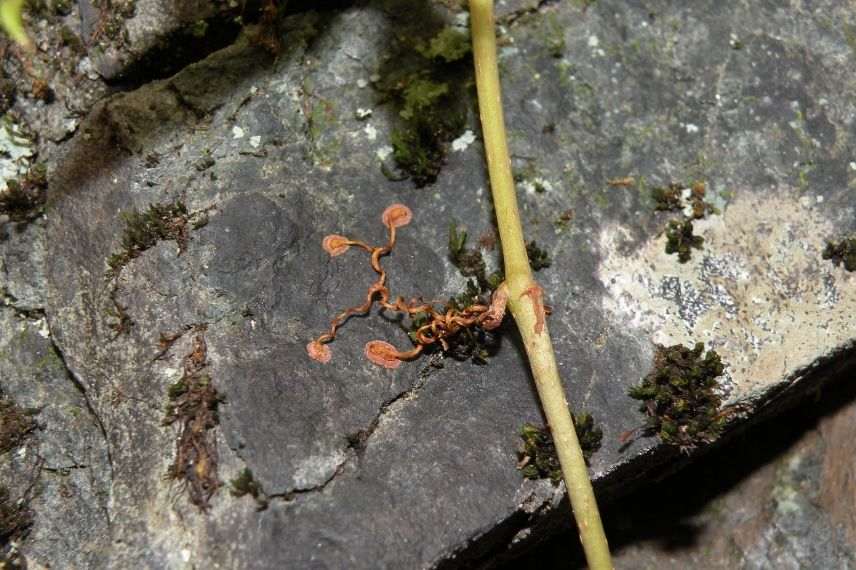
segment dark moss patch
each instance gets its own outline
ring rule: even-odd
[[[538,247],[537,243],[533,240],[526,244],[526,248],[527,254],[531,268],[535,271],[539,271],[542,269],[550,267],[551,263],[551,260],[548,253],[544,250]]]
[[[0,80],[0,113],[5,114],[15,103],[17,92],[16,84],[13,80],[7,77],[2,77]]]
[[[836,242],[828,241],[821,257],[826,260],[831,260],[835,266],[843,265],[847,271],[856,271],[856,234]]]
[[[13,222],[27,223],[37,219],[43,212],[47,194],[47,173],[46,166],[40,162],[31,167],[27,173],[19,179],[7,181],[6,190],[0,194],[0,214],[6,214]]]
[[[690,186],[673,183],[666,187],[656,187],[651,189],[651,197],[654,202],[655,211],[684,211],[689,208],[687,217],[691,219],[701,219],[716,212],[715,208],[705,201],[706,191],[705,182],[697,181]]]
[[[207,347],[203,334],[204,328],[198,328],[192,343],[192,351],[184,357],[182,377],[168,388],[167,393],[169,402],[163,425],[178,425],[179,431],[176,443],[175,458],[167,474],[169,478],[182,482],[187,490],[191,503],[205,511],[210,505],[210,499],[221,485],[218,475],[218,454],[213,430],[219,423],[218,408],[223,399],[215,388],[208,372]]]
[[[673,220],[668,223],[666,230],[667,241],[665,250],[667,254],[677,254],[680,263],[686,263],[691,257],[691,249],[701,249],[704,241],[703,237],[694,235],[693,230],[693,224],[691,220]]]
[[[649,436],[657,435],[664,443],[677,446],[686,451],[699,444],[712,442],[719,436],[726,422],[726,415],[721,411],[722,397],[717,378],[723,374],[724,366],[718,354],[713,349],[704,353],[704,343],[697,343],[692,349],[681,345],[657,346],[652,370],[639,385],[632,387],[629,392],[630,397],[643,401],[638,409],[648,417],[641,431],[642,435]]]
[[[110,255],[107,260],[108,269],[105,273],[105,278],[114,282],[110,294],[111,307],[107,309],[107,316],[112,320],[106,325],[116,333],[113,339],[129,333],[134,322],[127,310],[127,306],[119,301],[119,276],[126,265],[159,242],[164,240],[177,242],[179,256],[186,249],[189,238],[190,229],[196,229],[208,223],[207,210],[190,213],[183,202],[176,201],[170,203],[152,204],[143,213],[136,210],[121,213],[121,217],[124,222],[120,250]]]
[[[717,213],[717,209],[705,201],[706,187],[704,182],[698,181],[689,186],[673,183],[666,187],[656,187],[651,190],[651,197],[654,203],[654,208],[658,211],[681,212],[681,217],[670,221],[666,227],[665,231],[667,239],[665,250],[667,254],[677,254],[680,263],[686,263],[691,257],[692,249],[702,249],[704,239],[693,234],[693,221]]]
[[[391,133],[392,155],[397,167],[419,187],[423,187],[435,181],[446,159],[449,143],[463,131],[468,113],[468,89],[472,82],[469,36],[463,31],[446,27],[428,38],[400,37],[396,40],[402,52],[394,57],[395,65],[385,70],[376,86],[385,101],[391,101],[398,112],[398,123]]]
[[[189,213],[184,203],[179,200],[171,203],[150,205],[143,213],[135,210],[120,214],[125,225],[122,234],[120,251],[112,254],[107,260],[108,270],[106,274],[108,279],[118,277],[124,267],[133,259],[163,240],[171,240],[177,242],[179,249],[179,255],[186,247],[189,236],[189,223],[194,216]]]
[[[259,510],[265,509],[268,505],[268,500],[260,484],[254,478],[252,471],[248,468],[244,468],[235,479],[230,480],[230,494],[234,497],[242,497],[248,495],[256,500]]]
[[[544,194],[548,189],[544,179],[537,172],[535,160],[527,159],[525,166],[513,168],[513,178],[516,184],[520,184],[527,183],[536,194]]]
[[[28,436],[37,429],[38,425],[34,418],[39,410],[22,408],[4,394],[0,399],[0,454],[6,453],[20,446]]]
[[[486,263],[480,249],[467,247],[468,232],[453,222],[450,226],[448,247],[450,260],[463,276],[469,278],[463,291],[449,299],[443,312],[450,310],[459,311],[471,305],[489,305],[492,294],[504,280],[504,272],[499,270],[487,275]],[[487,331],[477,326],[462,329],[460,333],[450,339],[446,354],[460,360],[470,359],[477,364],[486,364],[489,358],[498,350],[502,328],[491,331]],[[536,241],[530,241],[526,246],[532,268],[537,271],[551,265],[548,253],[538,247]],[[412,321],[411,334],[425,324],[425,319],[420,319],[418,315]]]
[[[450,224],[448,248],[449,248],[449,259],[464,277],[475,277],[480,288],[487,287],[486,263],[480,250],[467,247],[468,235],[466,229],[460,229],[454,222]]]
[[[426,58],[436,60],[440,60],[450,63],[460,61],[468,57],[471,52],[471,42],[468,34],[460,30],[450,27],[446,27],[426,43],[421,45],[417,46],[418,51]]]
[[[683,188],[678,184],[673,183],[666,187],[656,187],[651,189],[651,196],[654,202],[655,210],[660,211],[679,211],[683,209],[683,203],[681,193]]]
[[[562,480],[562,473],[552,436],[548,428],[526,423],[521,427],[520,436],[522,440],[518,453],[518,467],[525,478],[530,479],[538,479],[549,478],[555,486]],[[588,413],[572,414],[575,428],[584,457],[587,463],[595,452],[600,449],[602,441],[602,430],[596,427],[592,416]]]
[[[445,339],[446,345],[440,347],[445,355],[460,361],[470,360],[476,364],[484,365],[498,351],[500,344],[501,328],[489,332],[478,326],[464,327],[456,334]],[[491,291],[487,286],[481,288],[475,280],[470,279],[462,292],[449,298],[441,312],[445,313],[449,311],[458,312],[475,304],[488,305]],[[418,313],[411,317],[409,335],[416,344],[416,331],[429,322],[426,314]],[[428,351],[437,350],[436,346],[431,346]]]
[[[449,298],[440,312],[444,314],[450,311],[457,313],[472,305],[489,305],[492,293],[504,280],[503,271],[496,271],[489,275],[486,271],[486,264],[480,250],[467,247],[468,233],[453,222],[449,231],[449,259],[458,269],[461,275],[469,278],[464,288],[460,293]],[[499,349],[501,328],[489,332],[478,326],[463,327],[458,333],[445,339],[445,344],[441,345],[444,354],[458,360],[470,360],[477,364],[486,364],[491,356]],[[416,342],[415,332],[429,322],[426,314],[418,313],[411,318],[409,331],[412,341]],[[437,349],[430,346],[429,351]]]

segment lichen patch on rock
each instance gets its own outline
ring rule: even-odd
[[[736,386],[732,397],[747,397],[761,391],[848,342],[856,324],[856,291],[848,274],[826,262],[820,257],[833,225],[817,212],[801,207],[797,193],[784,189],[766,193],[743,190],[721,215],[695,222],[698,233],[705,238],[706,248],[685,265],[673,264],[663,251],[663,234],[652,239],[628,256],[615,244],[626,232],[614,224],[603,229],[599,243],[606,256],[597,273],[607,290],[601,303],[614,322],[643,331],[654,342],[667,345],[702,341],[715,348],[730,365],[727,372]]]

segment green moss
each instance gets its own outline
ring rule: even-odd
[[[340,142],[332,128],[337,120],[337,114],[333,102],[318,97],[312,104],[306,118],[306,134],[310,144],[310,154],[314,163],[325,168],[333,164],[340,148]],[[311,92],[312,88],[311,83],[306,82],[304,87],[307,92]]]
[[[642,401],[639,410],[648,417],[642,431],[645,436],[658,435],[664,443],[678,446],[684,450],[690,449],[703,442],[711,442],[719,436],[727,420],[721,409],[722,400],[717,379],[724,371],[724,366],[718,354],[712,350],[704,354],[704,343],[698,343],[691,349],[681,345],[666,347],[657,345],[652,371],[638,384],[629,390],[630,397]]]
[[[167,395],[170,400],[175,400],[181,397],[186,393],[188,388],[186,383],[182,379],[168,386]]]
[[[108,270],[106,276],[110,278],[117,277],[126,264],[161,241],[166,240],[175,240],[179,247],[179,251],[183,251],[186,246],[188,238],[188,222],[191,217],[184,203],[180,201],[170,203],[150,205],[148,209],[143,212],[133,210],[129,212],[123,212],[121,216],[125,226],[122,234],[120,251],[113,253],[107,260]]]
[[[0,214],[6,214],[13,222],[26,223],[31,222],[40,216],[43,212],[47,194],[47,172],[44,163],[35,163],[25,175],[18,179],[7,181],[6,190],[0,194]]]
[[[660,211],[679,211],[683,209],[683,202],[681,196],[682,186],[678,184],[673,183],[666,187],[656,187],[651,189],[651,197],[654,202],[655,210]]]
[[[705,201],[706,187],[704,182],[696,181],[690,186],[673,183],[666,187],[656,187],[651,189],[650,194],[656,211],[681,212],[681,217],[670,221],[667,225],[665,231],[667,239],[665,251],[669,254],[676,253],[680,263],[686,263],[691,257],[692,249],[702,249],[704,239],[693,234],[693,220],[705,218],[709,214],[717,213],[717,208]]]
[[[530,265],[534,271],[538,271],[544,268],[550,267],[551,261],[548,253],[540,248],[538,246],[535,240],[526,243],[526,250]]]
[[[688,218],[695,219],[703,219],[709,214],[716,213],[716,209],[710,204],[705,201],[706,193],[705,182],[697,181],[689,186],[673,183],[666,187],[656,187],[651,189],[651,196],[656,211],[682,211],[689,210]]]
[[[430,129],[419,126],[407,129],[394,129],[391,135],[391,141],[393,149],[392,155],[398,167],[407,173],[417,187],[422,187],[435,181],[443,166],[446,154],[444,144],[435,137]]]
[[[2,77],[0,80],[0,114],[4,114],[14,105],[17,94],[17,90],[16,83],[12,80],[6,77]]]
[[[67,26],[62,26],[60,29],[60,37],[63,45],[70,47],[75,53],[82,53],[85,51],[85,47],[76,33]]]
[[[385,99],[392,102],[397,109],[400,121],[392,130],[391,141],[393,149],[392,156],[398,168],[419,187],[434,183],[447,157],[449,143],[463,131],[467,118],[466,91],[472,71],[469,61],[469,43],[467,34],[455,29],[446,27],[429,39],[414,39],[406,38],[402,40],[402,53],[394,58],[395,66],[383,74],[376,86]]]
[[[403,118],[411,120],[423,113],[430,111],[431,107],[436,105],[444,96],[448,95],[449,89],[449,85],[445,83],[440,83],[424,78],[414,78],[403,90],[403,98],[404,106],[400,113]]]
[[[466,248],[467,232],[452,222],[449,234],[449,258],[458,269],[462,276],[469,277],[462,292],[449,298],[443,307],[434,309],[443,315],[449,311],[459,312],[473,305],[489,305],[492,292],[503,282],[504,276],[500,270],[487,276],[485,263],[480,250]],[[477,326],[463,327],[457,334],[445,338],[446,344],[443,350],[446,355],[459,360],[471,360],[477,364],[486,364],[488,360],[498,350],[500,331],[487,331]],[[416,330],[429,323],[427,315],[417,314],[410,319],[410,339],[416,344]],[[429,350],[437,348],[431,346]]]
[[[547,29],[544,38],[548,52],[552,57],[557,58],[563,57],[566,46],[565,35],[565,28],[554,13],[549,13],[545,21]]]
[[[558,484],[562,478],[561,466],[557,456],[552,436],[548,428],[526,423],[521,428],[520,435],[522,442],[518,452],[518,465],[522,475],[528,479],[538,479],[549,478],[553,484]],[[573,420],[584,458],[588,464],[592,455],[601,447],[602,439],[602,430],[596,427],[592,416],[588,413],[572,414]]]
[[[196,38],[201,38],[205,37],[209,26],[207,20],[201,19],[196,21],[191,24],[188,30],[191,35]]]
[[[573,414],[572,416],[577,436],[579,440],[583,455],[587,462],[596,451],[600,449],[603,435],[601,429],[595,426],[594,419],[591,414],[585,412],[578,414]]]
[[[480,250],[476,249],[470,249],[466,247],[468,236],[466,230],[460,230],[455,223],[451,223],[449,230],[449,257],[451,261],[458,269],[463,277],[476,277],[481,284],[485,279],[486,265]]]
[[[37,429],[38,425],[33,417],[38,413],[38,409],[27,409],[21,408],[13,401],[6,396],[0,396],[0,454],[6,453],[22,445],[25,439]]]
[[[667,254],[677,254],[680,263],[686,263],[691,257],[692,249],[701,249],[704,241],[703,237],[694,235],[693,230],[693,224],[691,220],[673,220],[668,223],[666,230],[667,241],[665,250]]]
[[[831,260],[835,266],[843,265],[846,270],[851,272],[856,270],[856,234],[836,242],[828,241],[821,257],[826,260]]]
[[[468,33],[451,27],[446,27],[435,36],[428,41],[427,44],[422,44],[417,47],[418,51],[425,57],[431,59],[439,59],[448,63],[460,61],[466,57],[471,53],[471,41]]]
[[[230,494],[234,497],[242,497],[248,495],[256,500],[259,510],[262,510],[268,506],[268,500],[260,484],[254,478],[252,471],[248,468],[244,468],[235,479],[230,480]]]

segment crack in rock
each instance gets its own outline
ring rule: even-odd
[[[293,500],[300,495],[321,492],[344,472],[350,462],[356,458],[358,462],[367,448],[369,438],[374,434],[384,417],[388,415],[398,403],[414,400],[427,381],[431,372],[439,367],[439,361],[443,358],[441,353],[436,353],[421,371],[415,382],[407,389],[400,392],[383,402],[379,408],[378,412],[367,427],[347,436],[348,444],[344,451],[342,460],[337,464],[331,475],[321,482],[307,487],[298,487],[286,492],[267,495],[268,499],[281,499],[287,501]]]

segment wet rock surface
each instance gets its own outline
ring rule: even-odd
[[[388,372],[366,362],[362,346],[373,338],[408,346],[406,332],[381,314],[347,323],[327,366],[308,360],[304,347],[340,309],[360,303],[373,274],[357,253],[329,259],[319,245],[324,235],[337,232],[376,243],[385,238],[379,215],[390,202],[405,202],[416,214],[386,261],[394,294],[441,299],[460,292],[465,282],[447,258],[448,223],[465,224],[473,238],[493,232],[491,210],[470,74],[455,75],[469,97],[467,117],[434,183],[418,190],[395,169],[393,139],[402,116],[382,84],[400,58],[450,25],[465,30],[466,16],[453,5],[381,1],[286,16],[277,54],[250,29],[234,43],[175,74],[111,96],[97,76],[73,138],[46,134],[33,145],[49,166],[49,198],[45,218],[25,227],[7,222],[2,247],[5,343],[12,345],[17,330],[45,331],[38,342],[17,344],[1,388],[30,407],[53,406],[33,440],[46,460],[32,472],[50,490],[54,469],[68,467],[80,507],[49,490],[32,499],[36,522],[19,549],[35,563],[60,567],[183,567],[465,567],[554,532],[568,516],[548,481],[523,481],[515,465],[519,426],[542,420],[518,341],[509,329],[488,365],[424,359]],[[732,401],[743,405],[732,427],[773,412],[853,362],[854,275],[821,258],[826,242],[853,231],[854,137],[851,75],[853,19],[845,3],[829,2],[811,11],[752,5],[639,6],[603,1],[503,4],[500,44],[508,127],[526,231],[551,254],[552,264],[538,274],[553,309],[550,325],[570,402],[595,416],[605,441],[590,466],[605,500],[644,480],[653,469],[674,469],[686,459],[649,438],[621,447],[621,434],[642,424],[637,402],[625,394],[650,369],[655,344],[704,342],[722,355]],[[167,481],[177,451],[177,427],[162,424],[190,362],[220,396],[216,425],[206,426],[205,464]],[[685,264],[666,252],[665,224],[679,214],[655,211],[651,188],[701,181],[715,211],[694,224],[704,243]],[[128,212],[180,201],[189,212],[185,238],[158,241],[129,260],[113,279],[107,277],[109,257],[121,250]],[[20,101],[15,116],[38,132],[62,123],[59,103]],[[249,468],[268,503],[229,494],[228,482]],[[66,552],[52,547],[47,533],[75,512],[87,520],[68,535]],[[52,381],[32,374],[24,364],[46,353],[59,359]],[[188,501],[188,490],[214,482],[205,511]],[[152,52],[131,34],[132,53]],[[489,267],[497,267],[497,251],[485,251]],[[62,414],[64,401],[86,413]],[[45,382],[62,384],[55,401]],[[74,441],[53,440],[79,431]],[[173,33],[166,23],[157,38]]]

